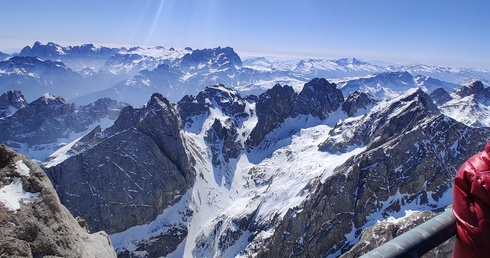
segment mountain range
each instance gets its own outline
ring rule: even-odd
[[[424,65],[402,66],[372,64],[352,58],[334,60],[318,59],[300,60],[254,57],[243,59],[229,47],[199,50],[156,47],[108,48],[85,45],[78,47],[62,47],[52,43],[44,45],[38,42],[0,64],[0,82],[17,80],[0,98],[0,127],[3,132],[0,142],[38,161],[53,184],[61,202],[74,216],[83,217],[89,230],[107,232],[119,257],[339,257],[357,257],[370,247],[357,244],[363,235],[382,223],[422,211],[438,212],[451,204],[453,176],[463,161],[483,148],[490,133],[488,79],[490,74],[484,70],[443,68]],[[98,91],[88,90],[74,97],[75,87],[58,87],[59,76],[72,75],[83,84],[100,76],[123,80]],[[57,91],[66,93],[69,98],[55,97]],[[49,88],[55,93],[40,93]]]
[[[375,79],[369,79],[377,74],[407,72],[415,77],[416,82],[406,82],[411,85],[444,83],[467,84],[476,78],[488,85],[489,79],[488,71],[479,69],[453,68],[422,65],[382,65],[370,63],[353,58],[335,59],[283,59],[263,57],[250,57],[242,58],[230,47],[207,49],[148,47],[117,48],[97,47],[92,44],[64,47],[51,42],[45,45],[37,41],[32,47],[26,46],[19,54],[0,62],[0,92],[11,90],[21,90],[29,102],[47,92],[64,98],[79,105],[85,105],[104,97],[131,104],[136,107],[144,105],[153,92],[160,92],[172,102],[176,102],[186,95],[196,95],[205,87],[215,84],[223,84],[236,90],[245,95],[251,94],[258,95],[277,83],[290,85],[297,91],[301,90],[303,84],[314,78],[325,78],[340,85],[355,79],[376,85]]]

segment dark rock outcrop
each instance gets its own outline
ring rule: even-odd
[[[218,68],[224,65],[241,66],[242,62],[240,58],[236,52],[230,47],[225,47],[223,48],[219,47],[212,49],[203,49],[201,50],[197,49],[192,51],[192,53],[187,54],[182,57],[181,65],[184,67],[192,66],[201,63],[206,63],[210,60],[215,60],[210,68]]]
[[[19,109],[26,106],[28,104],[21,92],[16,90],[9,90],[0,96],[0,119],[13,114]]]
[[[237,92],[222,85],[215,85],[207,87],[196,96],[185,96],[178,104],[179,113],[184,124],[185,130],[198,134],[204,130],[204,140],[206,144],[211,152],[211,162],[215,169],[215,179],[218,184],[224,183],[229,186],[235,169],[230,167],[223,169],[223,168],[232,164],[231,160],[237,158],[241,153],[244,148],[243,142],[240,138],[239,131],[243,126],[243,122],[248,119],[252,111],[246,105],[251,102],[245,99]],[[211,114],[217,112],[222,114],[210,121],[207,125],[203,124]]]
[[[351,147],[360,146],[368,144],[374,146],[381,144],[394,135],[398,135],[407,131],[408,126],[425,117],[440,114],[438,109],[427,94],[418,88],[418,90],[402,97],[395,101],[393,101],[384,109],[377,112],[372,112],[365,115],[358,120],[352,121],[342,121],[336,124],[335,128],[330,133],[331,137],[319,146],[320,150],[333,153],[340,152],[345,152]],[[395,112],[401,109],[406,110],[406,112]],[[337,136],[343,139],[341,141],[337,140]]]
[[[301,92],[297,96],[292,107],[292,117],[302,114],[317,117],[323,120],[331,113],[339,108],[344,99],[341,90],[337,89],[335,84],[331,84],[325,78],[315,78],[305,84]]]
[[[228,88],[221,84],[207,87],[202,91],[198,93],[195,97],[187,95],[182,98],[178,103],[178,108],[183,122],[186,127],[190,126],[194,123],[193,118],[200,116],[207,117],[210,113],[210,108],[219,108],[226,116],[234,117],[239,127],[241,120],[248,118],[248,114],[245,111],[245,99],[240,96],[236,91]]]
[[[0,142],[10,144],[14,148],[21,148],[22,143],[30,146],[41,144],[52,143],[55,139],[69,132],[61,129],[66,126],[59,118],[75,112],[77,108],[74,104],[70,104],[60,97],[55,97],[50,94],[44,94],[43,96],[32,102],[25,107],[19,110],[13,115],[0,122],[0,127],[3,133],[0,137]]]
[[[258,145],[264,138],[267,134],[276,128],[288,118],[291,114],[291,110],[296,94],[291,86],[283,86],[276,84],[275,86],[264,93],[260,95],[256,103],[256,112],[258,119],[257,124],[250,134],[247,141],[247,145],[254,147]]]
[[[436,105],[441,105],[451,100],[452,100],[452,98],[448,92],[443,88],[437,88],[437,89],[433,91],[430,95]]]
[[[377,102],[376,98],[366,93],[356,91],[349,95],[345,101],[342,106],[342,111],[346,112],[349,117],[350,117],[357,113],[360,109],[364,109],[371,105],[375,104]]]
[[[455,91],[455,95],[456,94],[461,97],[465,97],[471,95],[476,94],[484,90],[484,86],[482,82],[480,81],[474,81],[474,82],[469,85],[470,86],[465,86]]]
[[[94,103],[84,106],[78,107],[74,104],[67,103],[65,99],[61,97],[55,97],[48,93],[19,109],[12,115],[0,120],[0,129],[2,133],[0,136],[0,143],[6,143],[17,151],[43,161],[46,157],[42,150],[46,148],[56,148],[57,142],[65,140],[71,141],[74,140],[72,134],[81,133],[91,129],[94,124],[99,123],[104,119],[108,119],[114,121],[118,116],[120,111],[126,104],[117,102],[109,99],[99,99]],[[31,153],[24,153],[30,149]],[[39,155],[34,153],[39,150]]]
[[[301,92],[298,95],[291,86],[276,84],[275,86],[259,96],[256,102],[256,110],[258,121],[256,125],[250,134],[246,143],[251,147],[256,147],[265,137],[269,133],[280,126],[287,118],[294,118],[300,115],[309,115],[321,119],[325,119],[331,113],[339,108],[344,99],[341,91],[337,89],[335,84],[330,83],[324,79],[316,78],[305,84]]]
[[[116,257],[115,253],[108,235],[104,232],[89,234],[86,229],[82,227],[84,221],[75,219],[61,203],[51,183],[45,173],[32,161],[26,157],[21,155],[4,145],[0,145],[0,256],[7,257]],[[17,189],[12,192],[12,188]]]
[[[363,136],[357,131],[368,131],[373,142],[367,143],[365,151],[352,157],[343,164],[336,168],[333,175],[312,185],[311,196],[297,208],[289,210],[282,221],[277,224],[274,234],[259,253],[258,257],[292,256],[299,257],[322,257],[334,254],[338,255],[348,250],[358,239],[363,228],[374,224],[378,218],[398,213],[408,205],[416,205],[430,209],[435,209],[450,203],[446,196],[451,190],[454,175],[461,163],[485,145],[490,131],[486,129],[472,128],[433,111],[434,104],[419,91],[394,102],[385,109],[386,114],[377,114],[383,123],[378,123],[374,120],[361,120],[342,130],[353,127],[353,138]],[[364,123],[371,123],[375,126],[361,127]]]
[[[120,232],[133,226],[151,222],[167,207],[178,202],[181,196],[192,186],[195,176],[192,157],[188,156],[184,148],[185,141],[181,135],[181,124],[179,115],[175,108],[164,98],[159,94],[154,94],[146,106],[140,109],[135,109],[130,106],[123,109],[113,126],[101,133],[93,132],[93,139],[84,139],[84,143],[79,146],[79,153],[61,163],[47,169],[47,173],[56,187],[62,201],[73,214],[84,217],[90,229],[95,230],[103,229],[110,233]]]
[[[229,119],[223,122],[217,119],[215,119],[210,129],[206,132],[206,136],[204,138],[213,153],[212,158],[212,162],[215,167],[219,167],[222,163],[229,163],[231,158],[237,158],[243,148],[237,140],[238,136],[238,132]]]

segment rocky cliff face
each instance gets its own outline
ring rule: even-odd
[[[341,91],[337,89],[335,84],[331,84],[325,78],[315,78],[306,83],[301,91],[296,97],[292,106],[292,118],[302,114],[305,115],[311,115],[322,120],[326,118],[331,113],[337,110],[342,102],[344,101],[344,97]]]
[[[453,175],[464,160],[482,148],[490,132],[488,128],[469,127],[442,114],[429,95],[420,88],[411,89],[393,99],[379,101],[367,93],[353,92],[345,100],[336,85],[322,79],[313,79],[298,93],[292,87],[277,85],[259,96],[242,97],[238,92],[222,85],[209,86],[195,96],[189,95],[174,105],[160,94],[153,94],[149,102],[141,108],[125,107],[112,127],[105,129],[98,127],[77,141],[70,144],[66,159],[46,164],[48,174],[54,183],[62,201],[75,215],[84,217],[91,229],[109,231],[120,256],[126,257],[181,256],[212,257],[257,256],[261,257],[294,256],[338,256],[358,242],[364,229],[390,216],[400,217],[406,209],[423,210],[439,209],[449,204]]]
[[[178,102],[178,109],[186,128],[195,128],[190,131],[198,132],[203,129],[204,118],[208,117],[212,112],[220,112],[228,118],[224,119],[214,118],[211,126],[205,133],[204,140],[209,147],[212,153],[212,164],[216,167],[229,163],[231,159],[236,159],[244,148],[243,143],[239,141],[240,136],[238,131],[242,126],[244,121],[250,117],[249,112],[247,109],[247,101],[235,91],[222,85],[215,85],[206,88],[195,96],[187,96]]]
[[[460,97],[465,97],[471,95],[476,94],[484,90],[484,86],[481,81],[475,81],[469,85],[456,90],[455,93],[457,95]]]
[[[19,154],[4,145],[0,145],[0,257],[43,257],[47,256],[60,257],[116,257],[115,253],[108,235],[104,232],[89,234],[83,226],[83,220],[75,219],[60,202],[55,190],[45,173],[32,161],[26,157]]]
[[[452,98],[439,106],[442,113],[470,126],[477,127],[490,127],[490,121],[488,118],[488,113],[490,109],[490,88],[484,88],[483,84],[479,81],[475,81],[468,86],[464,86],[458,89],[452,94]]]
[[[346,112],[349,117],[354,116],[358,111],[363,110],[368,111],[370,106],[374,105],[377,101],[378,100],[374,97],[366,93],[356,91],[349,95],[345,101],[342,106],[342,111]]]
[[[396,101],[391,101],[385,108],[377,110],[373,110],[355,120],[340,121],[330,133],[331,137],[319,146],[321,150],[334,153],[339,152],[345,152],[350,148],[371,144],[377,145],[383,143],[390,137],[394,135],[403,134],[407,125],[416,123],[424,117],[441,114],[433,103],[429,96],[420,90],[416,91],[406,95],[401,99]]]
[[[256,109],[258,122],[250,134],[247,143],[250,146],[255,147],[264,139],[265,135],[275,129],[291,115],[291,110],[296,94],[291,86],[283,86],[276,84],[275,86],[259,96],[256,105]]]
[[[329,255],[336,256],[348,250],[359,238],[363,227],[372,225],[381,217],[398,213],[409,207],[418,207],[435,208],[444,203],[449,204],[453,176],[462,162],[482,148],[488,137],[489,129],[469,128],[436,112],[432,103],[423,92],[417,91],[392,102],[384,112],[367,114],[363,118],[372,117],[367,120],[362,119],[349,125],[332,131],[342,130],[345,134],[335,144],[322,144],[323,151],[343,152],[352,144],[366,145],[366,150],[352,157],[335,169],[334,174],[323,181],[318,181],[309,197],[297,208],[289,210],[282,221],[278,223],[274,234],[260,252],[259,257],[294,256],[311,256],[316,257]],[[371,134],[369,142],[361,143],[363,137],[361,131]],[[345,145],[340,142],[351,142]]]
[[[302,90],[299,94],[295,92],[293,88],[287,85],[283,86],[278,84],[259,96],[256,102],[257,124],[251,132],[247,141],[247,146],[256,147],[263,140],[266,135],[278,127],[288,118],[294,118],[302,115],[313,116],[323,121],[329,114],[337,110],[341,105],[344,100],[342,93],[335,85],[330,83],[324,79],[316,78],[305,84]]]
[[[448,92],[443,88],[437,88],[437,89],[433,91],[430,95],[436,105],[441,105],[451,100],[452,100],[452,98]]]
[[[60,196],[60,200],[77,216],[81,216],[85,218],[90,229],[95,230],[103,229],[110,233],[119,232],[136,225],[147,223],[153,220],[166,208],[176,203],[187,189],[192,186],[195,176],[195,172],[192,166],[193,160],[186,152],[184,148],[184,140],[181,135],[181,125],[180,118],[175,108],[164,98],[158,94],[154,94],[146,106],[140,109],[135,109],[129,106],[122,110],[121,114],[112,127],[101,133],[94,132],[92,139],[86,138],[78,147],[79,153],[59,164],[47,168],[47,173],[52,180]]]
[[[17,110],[24,107],[28,104],[24,97],[20,91],[12,90],[6,92],[0,96],[0,119],[13,115]]]
[[[26,105],[21,96],[17,98],[15,105],[20,107],[15,113],[0,120],[0,129],[2,133],[0,136],[0,143],[7,144],[15,150],[31,157],[42,161],[57,148],[59,143],[71,141],[90,130],[97,124],[104,123],[104,121],[114,121],[125,104],[108,99],[101,99],[91,104],[84,106],[77,106],[74,104],[67,103],[65,99],[61,97],[56,97],[48,93]],[[0,97],[6,99],[13,94],[8,92]]]

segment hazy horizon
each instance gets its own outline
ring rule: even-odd
[[[485,1],[408,1],[396,2],[385,0],[371,2],[361,1],[323,1],[319,0],[295,1],[237,1],[215,0],[206,1],[190,0],[133,1],[129,0],[85,1],[22,0],[18,1],[0,1],[0,8],[7,11],[4,15],[5,22],[0,25],[0,51],[8,53],[17,52],[25,46],[31,46],[36,40],[44,43],[52,42],[65,46],[92,43],[100,45],[157,46],[200,49],[227,46],[233,47],[237,53],[258,53],[274,56],[288,56],[310,58],[341,58],[348,57],[402,64],[422,63],[431,65],[490,69],[490,37],[486,32],[490,19],[487,13],[490,3]]]

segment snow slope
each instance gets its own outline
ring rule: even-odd
[[[19,209],[21,204],[26,204],[34,202],[40,193],[40,192],[35,193],[27,192],[23,189],[22,179],[18,177],[14,177],[11,183],[0,188],[0,202],[3,203],[6,208],[12,211],[15,211]],[[30,169],[24,164],[23,160],[20,160],[15,163],[15,169],[18,174],[23,177],[29,177]]]
[[[290,209],[298,206],[309,194],[305,188],[314,178],[326,178],[331,174],[334,168],[353,155],[363,151],[364,147],[353,148],[350,152],[337,155],[319,151],[317,146],[328,137],[328,133],[339,119],[346,116],[339,112],[331,115],[329,119],[322,121],[310,116],[301,116],[288,120],[279,128],[268,135],[267,143],[249,152],[244,151],[239,157],[220,167],[213,167],[211,154],[205,140],[206,133],[216,119],[224,121],[230,118],[214,107],[208,117],[200,120],[196,118],[194,123],[200,126],[190,128],[184,133],[189,151],[194,152],[194,157],[201,157],[196,166],[198,176],[194,185],[178,204],[167,210],[150,224],[134,227],[111,236],[115,248],[120,250],[125,249],[137,252],[138,243],[149,241],[155,236],[177,232],[187,232],[186,238],[173,253],[166,257],[230,257],[251,254],[274,231],[273,222],[281,218]],[[253,111],[254,107],[253,103],[247,103],[249,118],[239,130],[242,143],[246,140],[248,134],[255,125],[257,119]],[[257,230],[245,229],[243,225],[239,225],[243,218],[248,218]],[[231,235],[233,240],[217,241]]]

